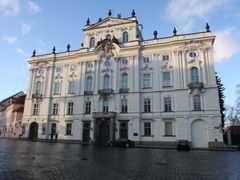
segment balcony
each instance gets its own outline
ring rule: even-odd
[[[110,88],[106,89],[100,89],[98,92],[99,95],[103,97],[107,97],[115,91],[112,89],[108,89]]]
[[[93,117],[94,118],[115,118],[117,113],[115,112],[94,112],[92,113]]]
[[[85,90],[84,93],[84,95],[93,95],[93,91],[91,90]]]
[[[119,91],[119,93],[128,93],[129,92],[129,88],[120,88]]]
[[[204,88],[204,84],[201,82],[192,82],[188,84],[188,88],[191,90],[197,89],[202,90]]]
[[[43,98],[42,94],[32,94],[32,98],[38,99],[42,99]]]

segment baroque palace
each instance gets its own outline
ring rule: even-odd
[[[30,70],[28,90],[25,102],[25,107],[23,119],[24,132],[23,137],[46,139],[50,139],[51,134],[58,134],[58,139],[77,140],[87,143],[91,142],[105,144],[109,141],[119,138],[127,138],[141,144],[151,144],[174,145],[177,140],[184,139],[189,140],[193,147],[202,147],[209,148],[223,145],[218,94],[215,76],[213,53],[213,45],[215,37],[211,32],[208,23],[205,31],[186,34],[177,34],[175,27],[172,36],[159,38],[156,30],[153,34],[153,39],[144,40],[142,33],[143,26],[138,23],[134,10],[129,18],[113,17],[110,10],[106,19],[100,19],[95,23],[90,23],[89,18],[83,30],[83,42],[79,50],[71,50],[69,44],[65,52],[58,52],[53,48],[52,53],[37,56],[35,50],[29,62]]]

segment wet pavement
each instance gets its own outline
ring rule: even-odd
[[[122,180],[129,179],[140,180],[151,179],[156,180],[161,179],[165,180],[178,179],[184,180],[187,179],[191,180],[204,179],[204,180],[211,179],[225,180],[227,179],[236,180],[240,179],[240,151],[221,151],[193,150],[189,152],[179,152],[175,150],[166,149],[132,148],[101,147],[101,146],[74,144],[39,142],[20,141],[16,140],[0,139],[0,180],[9,179],[9,180],[34,179],[54,179],[58,180],[65,179],[69,180],[73,179]]]

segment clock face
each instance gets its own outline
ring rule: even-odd
[[[122,64],[127,65],[128,64],[128,60],[124,59],[122,60]]]
[[[92,68],[93,66],[93,64],[92,63],[88,63],[87,66],[88,68]]]
[[[195,51],[191,51],[188,53],[189,57],[193,59],[198,57],[198,53]]]
[[[39,68],[38,71],[38,73],[42,75],[43,73],[44,75],[44,69],[43,68]]]

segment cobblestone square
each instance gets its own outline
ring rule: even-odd
[[[97,146],[93,145],[69,144],[59,143],[37,142],[0,139],[0,180],[9,179],[9,180],[42,179],[92,179],[114,180],[135,179],[139,180],[152,179],[161,179],[165,180],[172,179],[192,180],[199,179],[212,179],[224,180],[228,179],[237,180],[240,176],[240,151],[220,151],[194,150],[187,152],[180,152],[176,150],[164,149],[134,148],[121,148]]]

